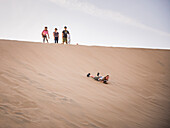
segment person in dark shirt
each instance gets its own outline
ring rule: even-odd
[[[69,31],[68,31],[66,26],[65,25],[63,32],[62,33],[63,45],[65,41],[66,43],[67,45],[67,34],[70,34]]]
[[[57,32],[57,28],[55,28],[55,31],[53,33],[55,43],[58,43],[59,37],[59,33]]]

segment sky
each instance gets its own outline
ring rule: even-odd
[[[0,39],[18,40],[25,41],[42,42],[41,33],[45,26],[47,26],[50,34],[50,43],[54,43],[53,36],[52,34],[54,30],[54,28],[58,28],[60,35],[59,43],[61,43],[63,26],[67,26],[69,31],[71,35],[71,44],[90,45],[106,46],[121,47],[136,47],[149,48],[170,49],[170,0],[0,0]]]

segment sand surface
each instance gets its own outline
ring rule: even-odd
[[[160,50],[125,48],[119,48],[79,46],[55,44],[48,44],[0,40],[0,128],[166,128],[170,127],[170,50]],[[103,84],[85,76],[89,72],[94,75],[99,72],[103,75],[110,74],[110,79],[109,84]]]

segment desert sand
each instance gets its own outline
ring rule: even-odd
[[[87,46],[73,45],[51,44],[47,44],[4,40],[0,40],[0,128],[166,128],[170,127],[170,50],[143,49],[135,48],[123,48],[107,47]],[[87,78],[86,74],[90,72],[94,76],[98,71],[103,75],[110,74],[110,79],[107,85],[96,81],[91,78]]]

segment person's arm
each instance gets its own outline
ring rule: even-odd
[[[59,39],[59,32],[58,34],[58,41]]]

